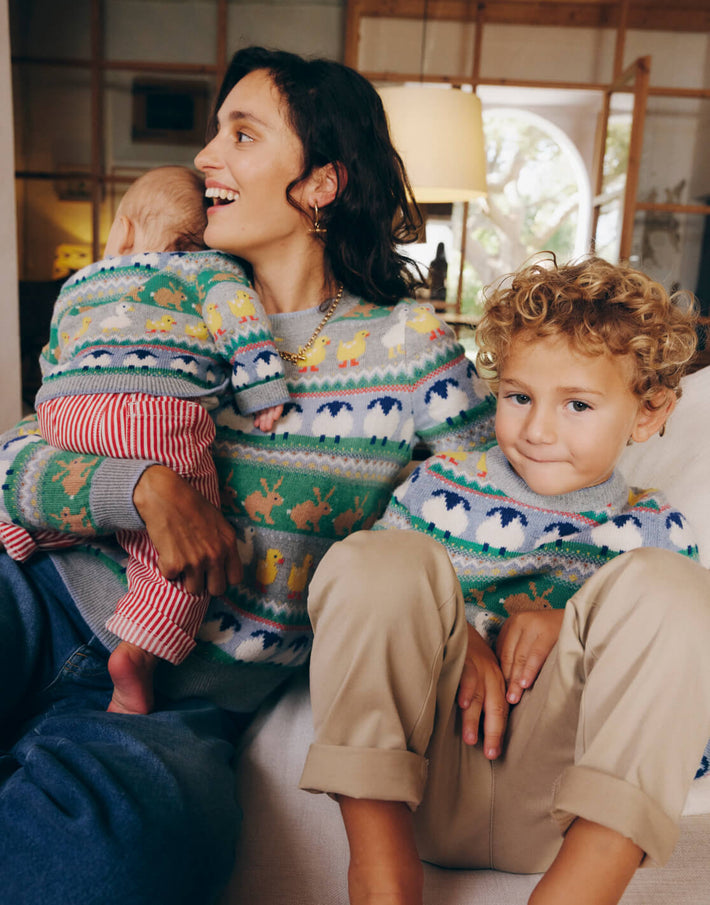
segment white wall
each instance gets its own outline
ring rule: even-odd
[[[0,398],[0,430],[5,430],[18,420],[21,413],[21,390],[17,269],[17,251],[15,210],[12,96],[8,14],[7,0],[0,0],[0,118],[6,125],[0,132],[0,238],[0,316],[2,327],[0,334],[0,360],[2,364]]]

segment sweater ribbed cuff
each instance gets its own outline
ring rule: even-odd
[[[110,533],[120,530],[145,530],[145,525],[133,502],[133,495],[135,487],[143,473],[150,466],[158,463],[153,461],[114,459],[106,458],[93,476],[90,494],[90,504],[92,519],[101,533]]]

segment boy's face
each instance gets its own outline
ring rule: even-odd
[[[650,414],[630,389],[633,366],[629,356],[591,356],[575,351],[563,336],[541,338],[524,334],[515,338],[502,367],[496,419],[496,433],[499,445],[516,472],[534,492],[544,495],[559,495],[607,481],[629,438],[644,440],[650,436],[646,428]]]

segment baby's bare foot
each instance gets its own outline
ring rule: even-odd
[[[121,642],[109,657],[108,668],[114,684],[114,693],[107,710],[113,712],[132,714],[147,714],[151,712],[154,703],[153,688],[153,674],[156,664],[155,656],[128,642]]]

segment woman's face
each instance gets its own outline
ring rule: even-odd
[[[292,237],[304,238],[308,224],[304,215],[287,202],[286,187],[301,174],[303,158],[301,142],[288,122],[286,103],[265,70],[255,70],[240,80],[228,94],[218,112],[218,131],[216,136],[195,158],[195,165],[205,173],[206,194],[213,199],[213,206],[209,207],[205,241],[208,246],[236,254],[256,265],[263,253],[283,252]],[[306,205],[305,193],[307,186],[302,183],[291,192],[295,200]]]

